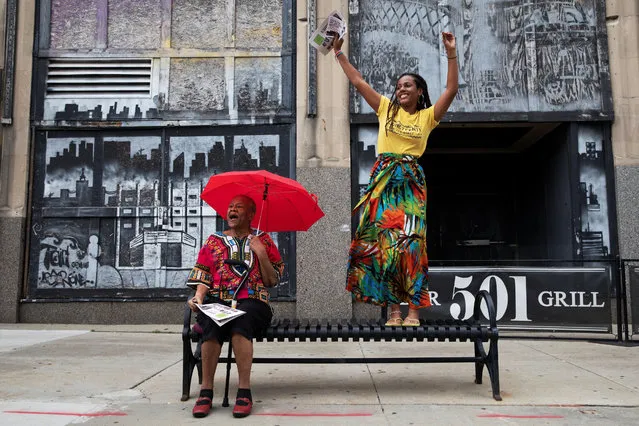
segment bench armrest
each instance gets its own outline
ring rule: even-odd
[[[476,294],[474,304],[473,317],[475,321],[479,322],[480,318],[481,309],[480,308],[482,300],[486,302],[486,306],[488,311],[488,316],[490,327],[491,329],[495,330],[497,329],[496,320],[496,312],[494,303],[492,298],[489,292],[485,290],[481,290]]]

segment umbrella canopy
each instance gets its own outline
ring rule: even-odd
[[[242,171],[227,172],[211,176],[200,197],[226,220],[228,205],[235,196],[245,195],[253,199],[256,205],[256,214],[250,226],[267,232],[302,231],[307,230],[324,215],[318,204],[316,195],[310,193],[297,181],[274,174],[264,170]]]

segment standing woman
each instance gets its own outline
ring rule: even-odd
[[[335,57],[349,80],[376,113],[379,121],[377,145],[378,157],[372,169],[369,183],[365,193],[353,211],[362,208],[361,218],[350,248],[346,287],[355,300],[385,306],[390,305],[391,311],[387,326],[416,326],[420,325],[418,309],[431,306],[428,288],[428,266],[426,236],[426,184],[423,170],[416,160],[424,153],[430,132],[437,126],[452,102],[458,90],[458,69],[455,36],[451,33],[443,31],[442,36],[447,55],[448,66],[446,88],[433,106],[431,105],[425,80],[417,74],[405,73],[400,76],[391,99],[379,94],[366,82],[341,50],[343,39],[336,39],[333,44]],[[408,302],[409,308],[407,317],[402,320],[400,308],[401,302]]]

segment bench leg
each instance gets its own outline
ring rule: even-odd
[[[201,377],[200,367],[195,357],[192,352],[190,340],[184,340],[183,343],[183,389],[182,394],[181,401],[185,401],[189,399],[190,395],[190,389],[193,371],[196,366],[198,367],[198,373]]]
[[[202,361],[201,350],[202,342],[200,339],[197,344],[195,354],[194,356],[198,374],[198,384],[201,385],[202,383]]]
[[[229,405],[229,396],[228,398],[229,390],[230,378],[231,364],[232,348],[232,344],[230,340],[228,343],[228,351],[226,369],[225,388],[223,401],[222,406],[227,408]]]
[[[498,358],[498,351],[497,338],[491,338],[489,352],[487,356],[486,366],[488,371],[491,382],[492,390],[494,399],[498,401],[502,400],[500,393],[499,375]]]
[[[475,380],[475,384],[482,384],[483,369],[485,365],[488,371],[492,389],[493,397],[496,401],[501,401],[499,378],[498,353],[497,338],[490,338],[489,351],[487,355],[485,351],[481,339],[475,339],[475,357],[479,359],[475,363],[475,371],[476,375]]]
[[[481,340],[477,339],[475,342],[475,357],[482,360],[475,361],[475,384],[482,384],[483,376],[483,369],[485,364],[485,360],[486,356],[483,348]]]

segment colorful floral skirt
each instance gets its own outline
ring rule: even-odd
[[[428,289],[428,263],[426,247],[426,184],[423,170],[414,156],[381,153],[372,169],[370,181],[365,193],[353,211],[353,215],[362,208],[360,221],[350,248],[347,275],[347,290],[351,292],[354,300],[383,306],[407,302],[412,309],[423,308],[431,305]]]

